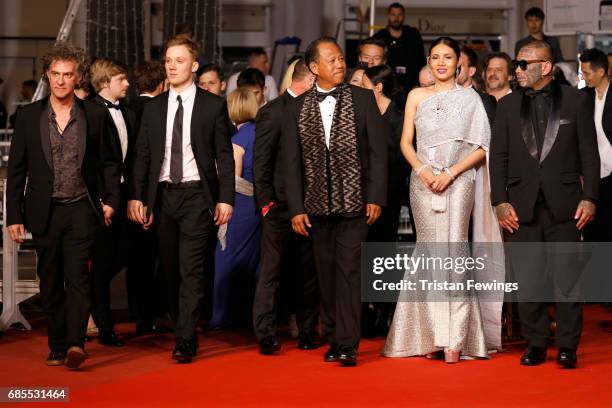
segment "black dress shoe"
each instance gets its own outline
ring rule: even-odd
[[[331,345],[325,354],[324,354],[323,358],[325,362],[334,362],[338,361],[339,354],[338,350],[336,346],[332,345],[332,347]]]
[[[124,345],[123,341],[121,340],[117,337],[116,333],[112,332],[110,333],[101,333],[99,336],[98,340],[100,344],[111,347],[123,347]]]
[[[575,350],[568,348],[559,348],[557,356],[557,364],[563,368],[572,369],[576,368],[577,362],[577,356]]]
[[[47,359],[46,364],[49,366],[59,366],[64,365],[64,364],[66,357],[66,352],[52,351],[51,351]]]
[[[339,352],[338,360],[342,366],[353,367],[351,366],[356,366],[357,362],[357,352],[355,348],[351,347],[342,347]]]
[[[521,357],[520,361],[521,365],[530,366],[536,366],[541,364],[546,361],[546,349],[539,347],[530,347]]]
[[[172,354],[172,359],[180,363],[191,363],[197,352],[197,345],[192,341],[187,340],[183,339],[179,339],[176,343],[175,347]]]
[[[297,347],[302,350],[311,350],[316,349],[321,346],[320,345],[319,343],[315,341],[313,337],[310,335],[304,335],[300,334],[298,342]]]
[[[144,322],[140,321],[136,323],[136,333],[139,334],[150,334],[155,332],[156,330],[156,326],[151,322]]]
[[[279,341],[276,337],[271,336],[263,339],[259,342],[259,350],[260,354],[265,355],[271,355],[281,350],[281,345]]]

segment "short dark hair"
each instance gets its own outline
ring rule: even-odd
[[[218,77],[220,81],[224,81],[224,75],[222,70],[221,67],[213,63],[209,63],[204,65],[199,68],[196,74],[196,78],[200,78],[203,74],[210,72],[216,72]]]
[[[313,62],[318,62],[319,57],[319,53],[318,46],[324,43],[330,43],[336,45],[340,50],[340,47],[335,38],[330,36],[323,36],[316,39],[309,44],[306,50],[304,55],[304,59],[306,64],[310,70],[310,64]]]
[[[166,76],[164,66],[160,61],[152,60],[138,66],[135,72],[136,83],[139,93],[149,93],[154,91],[160,84],[164,82]]]
[[[405,12],[405,8],[402,4],[398,2],[394,2],[388,6],[387,12],[389,13],[393,8],[398,8],[402,10],[402,12]]]
[[[257,86],[263,90],[265,86],[265,77],[263,73],[259,70],[255,68],[247,68],[238,75],[237,81],[237,87],[240,88],[246,86]]]
[[[383,49],[383,54],[385,58],[387,55],[387,46],[385,42],[381,39],[373,37],[369,37],[361,41],[359,45],[359,53],[361,53],[362,48],[366,45],[374,45],[379,47]]]
[[[542,9],[538,7],[532,7],[526,11],[524,19],[528,19],[530,17],[535,17],[541,19],[539,20],[543,20],[545,19],[545,15]]]
[[[609,67],[607,55],[602,51],[596,48],[592,48],[583,51],[580,56],[579,60],[583,63],[589,63],[593,69],[597,69],[602,68],[607,76],[608,69]]]
[[[486,71],[487,68],[489,64],[492,59],[502,59],[506,61],[507,65],[507,70],[509,75],[514,75],[513,69],[513,65],[511,57],[506,53],[504,52],[494,52],[487,55],[484,60],[484,70]]]
[[[429,55],[431,55],[432,50],[438,45],[442,44],[447,46],[449,47],[453,50],[456,55],[457,59],[460,59],[461,49],[458,42],[452,38],[447,36],[443,36],[437,38],[431,43],[429,51]]]
[[[387,97],[392,97],[396,90],[396,81],[394,71],[387,65],[381,65],[377,66],[374,66],[366,69],[364,74],[372,83],[374,85],[382,84],[382,93]]]
[[[304,60],[304,59],[300,57],[295,64],[292,76],[292,81],[298,81],[304,79],[306,76],[311,74],[311,73]]]
[[[69,43],[55,43],[49,50],[42,59],[43,69],[43,80],[48,84],[48,79],[46,74],[52,64],[57,61],[74,61],[77,65],[77,70],[80,76],[84,77],[88,71],[88,58],[84,50]]]
[[[473,67],[478,68],[478,56],[475,51],[471,48],[467,46],[464,45],[461,49],[461,53],[465,54],[467,56],[468,60],[468,67]]]

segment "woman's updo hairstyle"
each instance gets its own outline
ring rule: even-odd
[[[460,46],[458,42],[452,38],[447,36],[443,36],[438,38],[432,42],[429,51],[429,55],[431,56],[432,51],[437,45],[441,44],[445,45],[449,47],[453,50],[456,55],[458,60],[460,58],[461,50]]]

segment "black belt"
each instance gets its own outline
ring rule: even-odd
[[[167,182],[167,181],[159,183],[162,188],[169,189],[184,189],[199,188],[200,186],[200,181],[196,180],[197,181],[190,181],[178,183]]]

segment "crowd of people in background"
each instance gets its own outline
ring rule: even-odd
[[[388,26],[359,44],[358,65],[346,71],[343,53],[332,38],[318,39],[289,64],[280,91],[269,71],[268,55],[261,48],[248,54],[248,67],[226,79],[221,66],[200,63],[197,43],[182,35],[167,42],[163,59],[132,68],[110,59],[97,58],[88,67],[80,50],[67,45],[58,45],[45,61],[44,79],[50,84],[51,97],[24,107],[10,117],[0,108],[0,126],[16,127],[10,157],[7,196],[8,224],[12,239],[23,243],[24,225],[32,232],[37,253],[42,304],[49,318],[49,365],[79,366],[85,359],[85,334],[112,348],[126,345],[115,329],[110,299],[110,281],[125,267],[129,308],[137,334],[175,331],[176,345],[171,358],[179,362],[190,362],[197,352],[196,322],[206,320],[206,330],[255,329],[261,355],[275,354],[281,349],[277,325],[288,322],[300,349],[318,348],[324,340],[330,344],[323,360],[355,366],[360,335],[389,336],[382,354],[390,356],[419,355],[456,362],[461,352],[484,358],[491,346],[475,326],[454,332],[453,343],[430,347],[437,333],[414,333],[415,317],[428,314],[389,304],[360,304],[359,269],[360,242],[396,242],[401,209],[407,206],[417,239],[432,239],[423,202],[433,193],[420,187],[421,181],[441,193],[453,182],[455,194],[472,194],[464,175],[491,149],[493,178],[505,171],[510,153],[494,139],[512,124],[500,120],[520,98],[507,97],[550,77],[551,87],[568,86],[555,64],[564,60],[557,39],[543,34],[544,12],[532,7],[525,16],[530,35],[516,43],[515,59],[503,52],[491,52],[481,61],[473,48],[448,40],[437,41],[427,54],[419,31],[404,24],[406,10],[399,2],[388,6]],[[587,219],[595,211],[587,204],[599,201],[596,220],[586,228],[585,238],[595,241],[612,241],[612,146],[612,117],[608,116],[609,56],[594,48],[581,53],[582,72],[590,93],[582,93],[592,106],[579,121],[593,121],[602,165],[588,197],[578,200]],[[476,149],[470,165],[435,169],[416,155],[430,136],[427,129],[414,124],[417,104],[441,90],[451,94],[457,89],[472,91],[452,95],[474,108],[472,120],[486,122],[477,139],[464,140],[466,150]],[[493,187],[493,202],[502,227],[513,233],[529,214],[506,190]],[[528,366],[543,363],[545,322],[523,323],[530,348],[520,362]],[[562,334],[560,365],[576,366],[578,322]],[[534,192],[538,220],[553,222],[543,204],[553,198],[544,187]],[[461,229],[448,239],[467,240],[467,220],[446,220]],[[579,307],[559,306],[561,318],[579,322]],[[25,81],[22,90],[24,101],[32,98],[37,82]],[[468,220],[471,200],[453,202]],[[87,131],[87,148],[68,141]],[[542,315],[542,305],[533,306],[521,315]],[[536,126],[535,155],[542,153],[542,143]],[[49,133],[48,143],[40,146],[39,129]],[[539,92],[532,100],[548,103],[550,97]],[[125,99],[130,85],[138,89],[137,95]],[[446,59],[453,72],[441,67],[438,59]],[[343,143],[329,134],[343,134]],[[334,155],[339,146],[346,156]],[[67,89],[78,97],[73,103]],[[96,216],[106,225],[97,227]],[[90,133],[96,124],[100,134]]]

